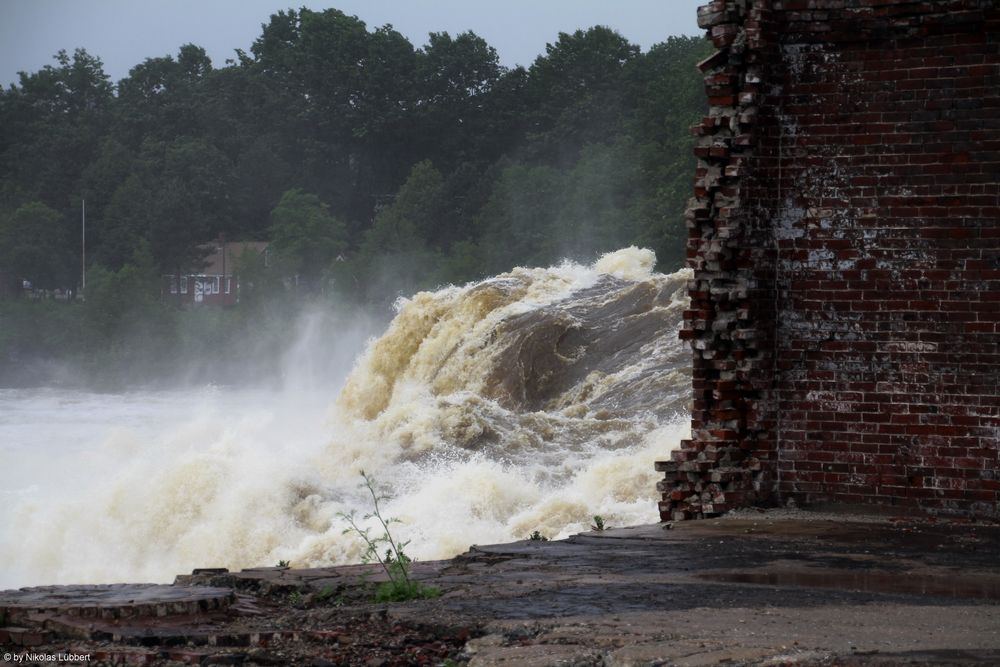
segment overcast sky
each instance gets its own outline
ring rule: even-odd
[[[451,0],[341,0],[334,2],[286,2],[271,0],[0,0],[0,83],[5,87],[17,80],[17,71],[36,71],[53,62],[52,56],[60,49],[86,48],[88,52],[101,58],[113,82],[125,77],[129,69],[149,56],[176,55],[179,46],[188,42],[204,47],[218,68],[239,48],[247,50],[271,14],[281,8],[306,6],[316,10],[333,7],[361,18],[371,28],[390,23],[416,46],[423,46],[430,31],[447,31],[454,34],[471,29],[497,49],[503,65],[530,64],[559,33],[597,25],[608,25],[645,50],[671,35],[701,35],[696,23],[696,7],[707,0]]]

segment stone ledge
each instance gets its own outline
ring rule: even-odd
[[[193,615],[227,609],[235,600],[234,592],[227,588],[212,588],[197,586],[177,586],[153,584],[114,584],[110,585],[81,585],[32,587],[15,590],[0,591],[0,617],[14,623],[38,614],[57,614],[68,617],[101,620],[113,620],[135,618],[158,618],[182,615]]]

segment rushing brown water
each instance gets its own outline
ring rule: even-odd
[[[656,521],[654,461],[667,455],[685,433],[689,354],[676,337],[685,303],[687,272],[664,275],[653,272],[653,253],[631,247],[603,257],[591,267],[569,263],[546,269],[519,269],[476,283],[420,293],[399,302],[397,315],[381,338],[370,341],[351,369],[338,396],[322,411],[323,397],[229,394],[204,402],[197,415],[178,421],[177,399],[157,397],[171,407],[163,424],[148,418],[140,434],[118,432],[92,445],[107,454],[96,458],[83,447],[76,465],[95,470],[91,486],[45,497],[26,491],[3,508],[0,557],[11,565],[5,585],[124,580],[166,581],[191,567],[269,565],[288,559],[298,566],[355,562],[361,551],[357,539],[344,533],[340,512],[369,510],[358,472],[364,468],[388,491],[385,513],[401,520],[396,529],[418,559],[449,557],[471,545],[523,539],[536,530],[552,538],[584,530],[598,514],[611,526]],[[338,345],[339,331],[324,332],[330,346]]]

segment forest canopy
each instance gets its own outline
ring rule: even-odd
[[[0,274],[9,284],[79,291],[81,272],[81,208],[86,201],[87,314],[77,335],[95,347],[111,331],[123,330],[130,313],[100,290],[130,295],[136,330],[147,331],[152,320],[162,344],[180,324],[160,300],[161,278],[197,267],[209,241],[269,241],[275,262],[241,268],[254,274],[255,296],[241,292],[241,308],[260,307],[263,292],[289,301],[324,298],[369,305],[390,303],[401,293],[484,277],[520,265],[545,265],[567,258],[591,261],[596,254],[634,243],[656,250],[660,269],[673,270],[682,265],[686,233],[682,214],[694,170],[688,128],[700,116],[704,103],[696,64],[711,47],[702,39],[672,36],[645,52],[606,26],[559,34],[529,67],[502,67],[495,49],[475,33],[432,33],[418,48],[390,25],[374,28],[336,9],[303,9],[273,13],[250,48],[217,67],[199,45],[183,44],[174,55],[146,58],[115,84],[106,76],[100,58],[82,49],[58,52],[52,65],[19,75],[19,82],[0,91]],[[67,314],[12,315],[27,307],[8,305],[2,314],[9,326],[0,336],[9,360],[19,349],[79,347],[60,334]],[[0,290],[9,300],[19,289]]]
[[[700,38],[672,37],[644,53],[615,31],[602,26],[560,34],[528,68],[502,68],[495,49],[474,33],[432,33],[419,49],[389,25],[373,29],[341,11],[300,9],[274,13],[249,51],[216,68],[202,48],[187,43],[174,55],[146,59],[115,85],[104,72],[101,59],[81,49],[57,54],[53,63],[0,92],[0,267],[45,287],[76,288],[79,277],[81,199],[86,200],[89,262],[115,272],[129,263],[139,246],[147,247],[158,270],[169,273],[198,261],[198,246],[223,234],[230,239],[276,241],[311,290],[330,287],[332,257],[347,256],[362,285],[379,282],[369,271],[402,251],[411,257],[410,273],[422,283],[471,279],[520,264],[582,258],[631,242],[655,248],[662,267],[677,267],[683,252],[682,210],[692,174],[687,126],[697,118],[703,103],[694,64],[709,48]],[[295,225],[289,218],[294,201],[313,207],[316,215]],[[29,260],[28,245],[45,258]]]

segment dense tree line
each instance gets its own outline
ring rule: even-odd
[[[693,163],[687,129],[704,105],[695,63],[709,48],[703,40],[672,37],[645,52],[605,26],[561,34],[530,67],[504,68],[493,48],[474,33],[433,33],[419,49],[389,25],[375,29],[339,11],[300,9],[274,13],[251,48],[216,68],[201,47],[184,44],[176,55],[146,59],[113,85],[98,58],[82,50],[58,53],[55,64],[20,76],[19,82],[0,92],[0,274],[47,289],[78,287],[80,269],[80,207],[86,199],[88,271],[96,275],[94,288],[127,278],[157,296],[157,275],[175,273],[199,263],[199,245],[216,238],[272,241],[278,271],[298,275],[297,288],[313,294],[339,291],[361,301],[385,301],[400,290],[477,278],[521,264],[549,263],[564,257],[582,258],[633,242],[656,249],[662,268],[679,266],[683,252],[683,206],[689,190]]]

